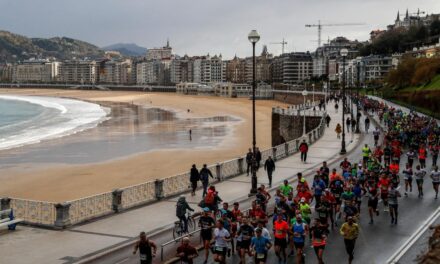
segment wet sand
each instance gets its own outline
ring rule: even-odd
[[[0,171],[0,195],[30,199],[53,201],[55,202],[76,199],[82,197],[109,191],[116,188],[167,177],[187,171],[194,162],[200,167],[203,163],[212,164],[217,162],[235,158],[244,154],[251,143],[251,101],[244,98],[237,99],[156,93],[62,90],[7,89],[0,89],[0,93],[13,94],[54,96],[75,98],[98,102],[122,102],[152,108],[167,110],[174,112],[179,120],[195,120],[212,121],[212,117],[231,117],[233,121],[226,119],[229,126],[207,132],[217,134],[216,140],[207,141],[206,147],[199,147],[204,142],[191,142],[183,135],[183,143],[179,137],[170,139],[164,138],[165,141],[178,140],[180,144],[165,150],[160,149],[160,141],[154,149],[146,152],[132,150],[133,146],[123,142],[123,147],[116,150],[108,149],[107,156],[90,159],[86,162],[80,161],[75,164],[67,164],[61,160],[50,158],[50,152],[38,152],[42,157],[40,162],[30,162],[23,160],[18,164],[5,164]],[[270,147],[271,141],[271,106],[283,106],[281,102],[269,101],[257,101],[257,141],[260,148],[264,149]],[[53,145],[45,151],[55,150],[54,146],[63,145],[72,140],[74,146],[88,141],[81,140],[81,135],[76,135],[76,141],[74,136],[70,136],[57,140],[44,142],[37,145]],[[155,131],[167,131],[175,129],[175,124],[170,126],[168,122],[159,121],[151,128]],[[180,129],[187,129],[194,122],[185,123],[179,122]],[[129,148],[127,152],[117,150]],[[135,129],[129,126],[126,130]],[[192,109],[188,114],[187,109]],[[226,120],[214,120],[222,122]],[[56,151],[62,152],[62,148]],[[193,136],[198,137],[196,132]],[[134,153],[129,155],[130,151]]]

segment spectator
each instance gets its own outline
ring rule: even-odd
[[[253,156],[253,152],[252,152],[251,148],[249,148],[248,153],[246,155],[247,171],[247,176],[249,175],[250,169],[252,165]]]
[[[214,178],[210,170],[208,169],[206,164],[204,164],[202,169],[200,171],[200,180],[202,181],[203,189],[203,196],[204,198],[207,193],[207,189],[209,185],[209,177]]]
[[[275,163],[271,156],[269,156],[267,160],[266,160],[264,165],[264,169],[267,173],[269,182],[269,187],[273,186],[272,185],[272,175],[274,170],[275,172]]]
[[[301,153],[301,161],[304,163],[306,163],[307,158],[307,154],[308,150],[309,149],[308,144],[307,144],[305,139],[304,138],[301,144],[300,143],[299,149]]]
[[[195,192],[197,188],[197,184],[200,179],[200,175],[198,169],[197,169],[195,164],[193,164],[191,169],[190,172],[190,179],[192,190],[191,195],[194,196],[195,196]]]

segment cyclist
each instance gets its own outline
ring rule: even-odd
[[[199,219],[199,226],[201,229],[201,238],[202,238],[205,251],[205,259],[204,264],[206,264],[208,261],[210,245],[212,238],[212,230],[215,226],[215,222],[213,218],[211,217],[209,208],[205,207],[204,209],[203,207],[203,213],[201,217]]]
[[[432,180],[433,187],[435,192],[435,199],[439,198],[438,197],[438,195],[440,180],[440,171],[438,170],[438,166],[434,166],[430,176]]]
[[[188,210],[193,212],[194,210],[189,205],[186,200],[186,197],[182,195],[181,195],[178,200],[176,206],[176,215],[180,222],[182,227],[182,232],[184,233],[188,233],[188,219],[186,214]]]
[[[419,166],[418,164],[414,173],[415,180],[416,178],[416,182],[418,189],[418,198],[422,198],[423,196],[423,186],[424,178],[426,174],[426,173],[425,169],[421,168],[420,164]]]

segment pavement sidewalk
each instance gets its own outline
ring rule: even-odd
[[[178,197],[168,199],[143,207],[107,217],[96,221],[77,226],[61,231],[49,230],[23,226],[19,226],[15,232],[0,231],[0,254],[2,263],[73,263],[99,253],[129,242],[138,235],[140,231],[145,231],[149,234],[170,228],[176,219],[175,214],[175,205]],[[301,162],[299,153],[276,162],[276,170],[273,176],[273,186],[279,186],[284,179],[295,179],[297,172],[311,172],[319,168],[323,161],[330,162],[339,158],[341,142],[336,136],[335,130],[336,124],[342,122],[342,114],[340,109],[337,114],[332,102],[328,106],[328,112],[332,120],[329,127],[325,131],[322,137],[310,147],[306,164]],[[241,175],[216,184],[216,188],[221,198],[228,202],[245,199],[249,192],[251,184],[251,176]],[[346,133],[347,151],[353,149],[359,140],[359,135],[351,133]],[[187,200],[194,209],[198,210],[198,202],[202,199],[200,190],[193,198],[187,193]],[[261,168],[258,172],[258,182],[267,185],[268,181],[265,171]]]

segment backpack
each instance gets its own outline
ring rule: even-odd
[[[208,192],[206,196],[205,197],[205,204],[211,205],[214,204],[215,198],[214,192]]]

